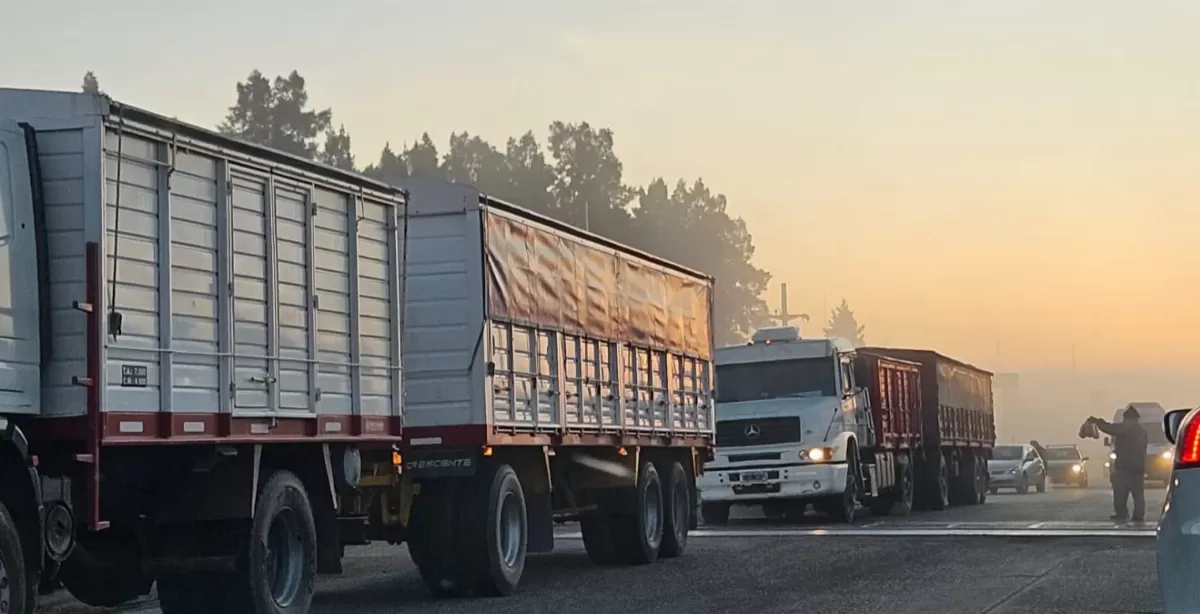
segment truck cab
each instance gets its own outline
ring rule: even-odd
[[[760,505],[768,516],[803,515],[809,503],[839,520],[850,520],[863,482],[859,474],[859,447],[872,447],[874,435],[867,396],[855,379],[853,345],[841,339],[803,339],[795,326],[758,329],[748,344],[721,348],[716,351],[716,401],[717,419],[716,454],[698,481],[705,522],[719,524],[727,522],[732,505]]]

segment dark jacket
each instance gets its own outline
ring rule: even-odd
[[[1143,426],[1135,421],[1124,421],[1117,423],[1111,423],[1101,420],[1096,420],[1096,425],[1103,432],[1112,436],[1112,450],[1117,455],[1113,467],[1115,471],[1135,473],[1142,476],[1145,472],[1147,451],[1147,434]]]

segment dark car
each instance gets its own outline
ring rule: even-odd
[[[1077,446],[1072,444],[1046,446],[1042,454],[1047,466],[1047,475],[1053,483],[1080,486],[1078,487],[1088,487],[1088,472],[1087,465],[1088,457],[1082,455]]]

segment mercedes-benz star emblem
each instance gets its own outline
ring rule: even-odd
[[[759,437],[761,432],[757,424],[752,424],[747,426],[744,430],[744,434],[747,438],[752,439]]]

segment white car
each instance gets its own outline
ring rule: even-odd
[[[1163,419],[1163,428],[1168,439],[1174,446],[1174,467],[1169,482],[1163,509],[1157,529],[1157,564],[1160,590],[1167,614],[1189,614],[1200,613],[1200,583],[1196,582],[1196,570],[1200,568],[1200,409],[1170,411]]]

